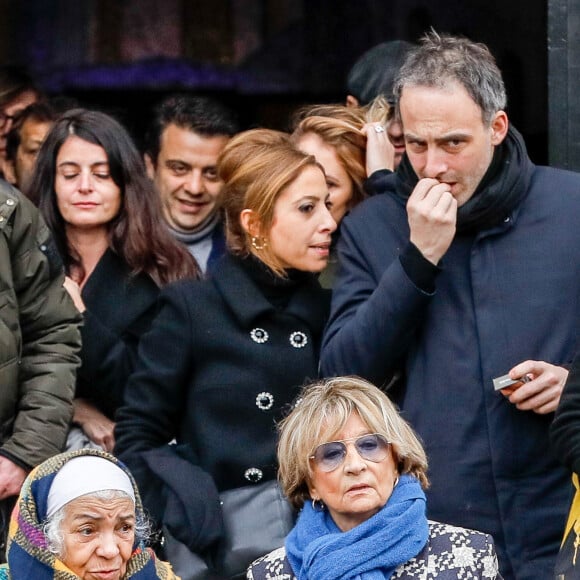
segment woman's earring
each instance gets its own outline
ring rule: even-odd
[[[399,476],[397,475],[394,481],[393,488],[394,489],[397,485],[399,481]]]
[[[312,506],[313,510],[317,512],[321,512],[324,511],[325,506],[321,499],[312,499]],[[317,507],[317,503],[319,504]]]
[[[259,237],[255,236],[251,236],[251,243],[254,249],[258,251],[260,251],[266,248],[268,244],[267,245],[267,240],[264,238]]]

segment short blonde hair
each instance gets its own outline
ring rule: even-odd
[[[367,197],[363,185],[366,176],[366,147],[367,139],[363,130],[364,124],[372,122],[387,123],[389,112],[389,105],[381,95],[366,107],[347,107],[343,105],[315,105],[302,108],[296,114],[293,121],[292,141],[297,144],[301,138],[309,134],[315,134],[326,144],[332,147],[335,151],[339,161],[350,178],[353,188],[353,192],[350,207],[354,207]]]
[[[226,239],[228,247],[233,254],[244,256],[253,253],[278,275],[283,276],[284,270],[277,257],[273,255],[268,245],[258,252],[252,247],[251,236],[242,226],[240,217],[243,210],[250,209],[255,215],[261,232],[269,232],[272,225],[275,203],[280,195],[302,172],[305,168],[313,166],[324,172],[313,156],[300,152],[291,142],[288,134],[268,129],[255,129],[240,133],[231,139],[222,152],[218,161],[218,174],[224,185],[221,195],[221,204],[225,218]]]
[[[309,458],[319,444],[332,440],[347,422],[352,413],[357,413],[372,433],[382,434],[391,445],[393,457],[399,473],[415,475],[425,490],[428,486],[426,454],[416,434],[399,413],[396,407],[382,391],[364,379],[352,376],[347,376],[322,380],[306,386],[302,391],[289,415],[281,421],[278,427],[280,436],[278,446],[279,480],[284,493],[295,507],[299,508],[310,498],[308,487],[312,474]]]

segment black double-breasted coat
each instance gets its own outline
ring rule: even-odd
[[[147,503],[150,478],[142,453],[163,445],[173,439],[188,446],[196,464],[211,475],[219,491],[265,481],[276,477],[276,422],[292,402],[302,385],[317,376],[319,347],[328,308],[328,292],[322,289],[313,275],[301,276],[299,281],[289,281],[282,293],[287,292],[284,300],[276,306],[266,298],[264,289],[251,273],[252,260],[225,255],[209,280],[179,282],[163,291],[160,297],[160,310],[149,332],[141,340],[137,368],[127,387],[124,406],[119,410],[116,431],[117,453],[133,470]],[[158,506],[150,506],[153,513]]]

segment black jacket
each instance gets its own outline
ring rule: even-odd
[[[558,459],[574,472],[580,475],[580,353],[576,357],[571,369],[553,422],[551,426],[551,438]]]
[[[100,260],[82,290],[82,297],[87,309],[84,313],[84,323],[81,331],[82,341],[81,359],[82,364],[78,372],[76,396],[91,400],[100,411],[113,419],[116,410],[122,404],[124,388],[135,365],[139,338],[149,327],[156,311],[156,302],[159,292],[158,287],[147,274],[132,276],[128,265],[109,249]]]
[[[203,281],[183,281],[169,287],[161,294],[159,315],[154,321],[150,332],[141,339],[137,369],[127,386],[125,404],[119,411],[116,429],[117,455],[129,465],[137,480],[146,505],[154,515],[161,510],[153,481],[143,459],[143,452],[163,445],[175,438],[179,444],[188,444],[194,462],[211,475],[219,491],[274,479],[276,472],[276,423],[296,395],[300,386],[317,376],[319,346],[328,308],[328,296],[313,276],[304,277],[299,284],[288,286],[287,305],[274,307],[249,272],[248,261],[226,256],[217,266],[212,277]],[[191,486],[204,484],[193,480]]]

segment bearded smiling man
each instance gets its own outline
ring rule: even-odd
[[[324,376],[355,374],[386,387],[394,376],[400,377],[388,391],[424,442],[429,459],[432,487],[427,493],[428,517],[493,534],[504,579],[522,580],[552,577],[567,510],[569,477],[556,460],[549,445],[548,430],[577,347],[580,282],[580,175],[532,164],[520,134],[508,124],[504,83],[488,47],[465,39],[432,32],[411,51],[394,85],[407,151],[397,171],[385,180],[385,192],[362,203],[343,221],[338,249],[340,265],[321,357],[321,366]],[[493,379],[509,373],[514,385],[496,391]]]
[[[148,135],[145,159],[149,175],[154,182],[160,194],[166,220],[173,235],[187,246],[190,252],[196,259],[204,274],[225,251],[225,241],[219,211],[219,196],[223,185],[217,174],[217,159],[231,137],[238,132],[238,125],[233,113],[221,104],[208,98],[183,95],[174,95],[163,101],[157,109],[154,121]]]

